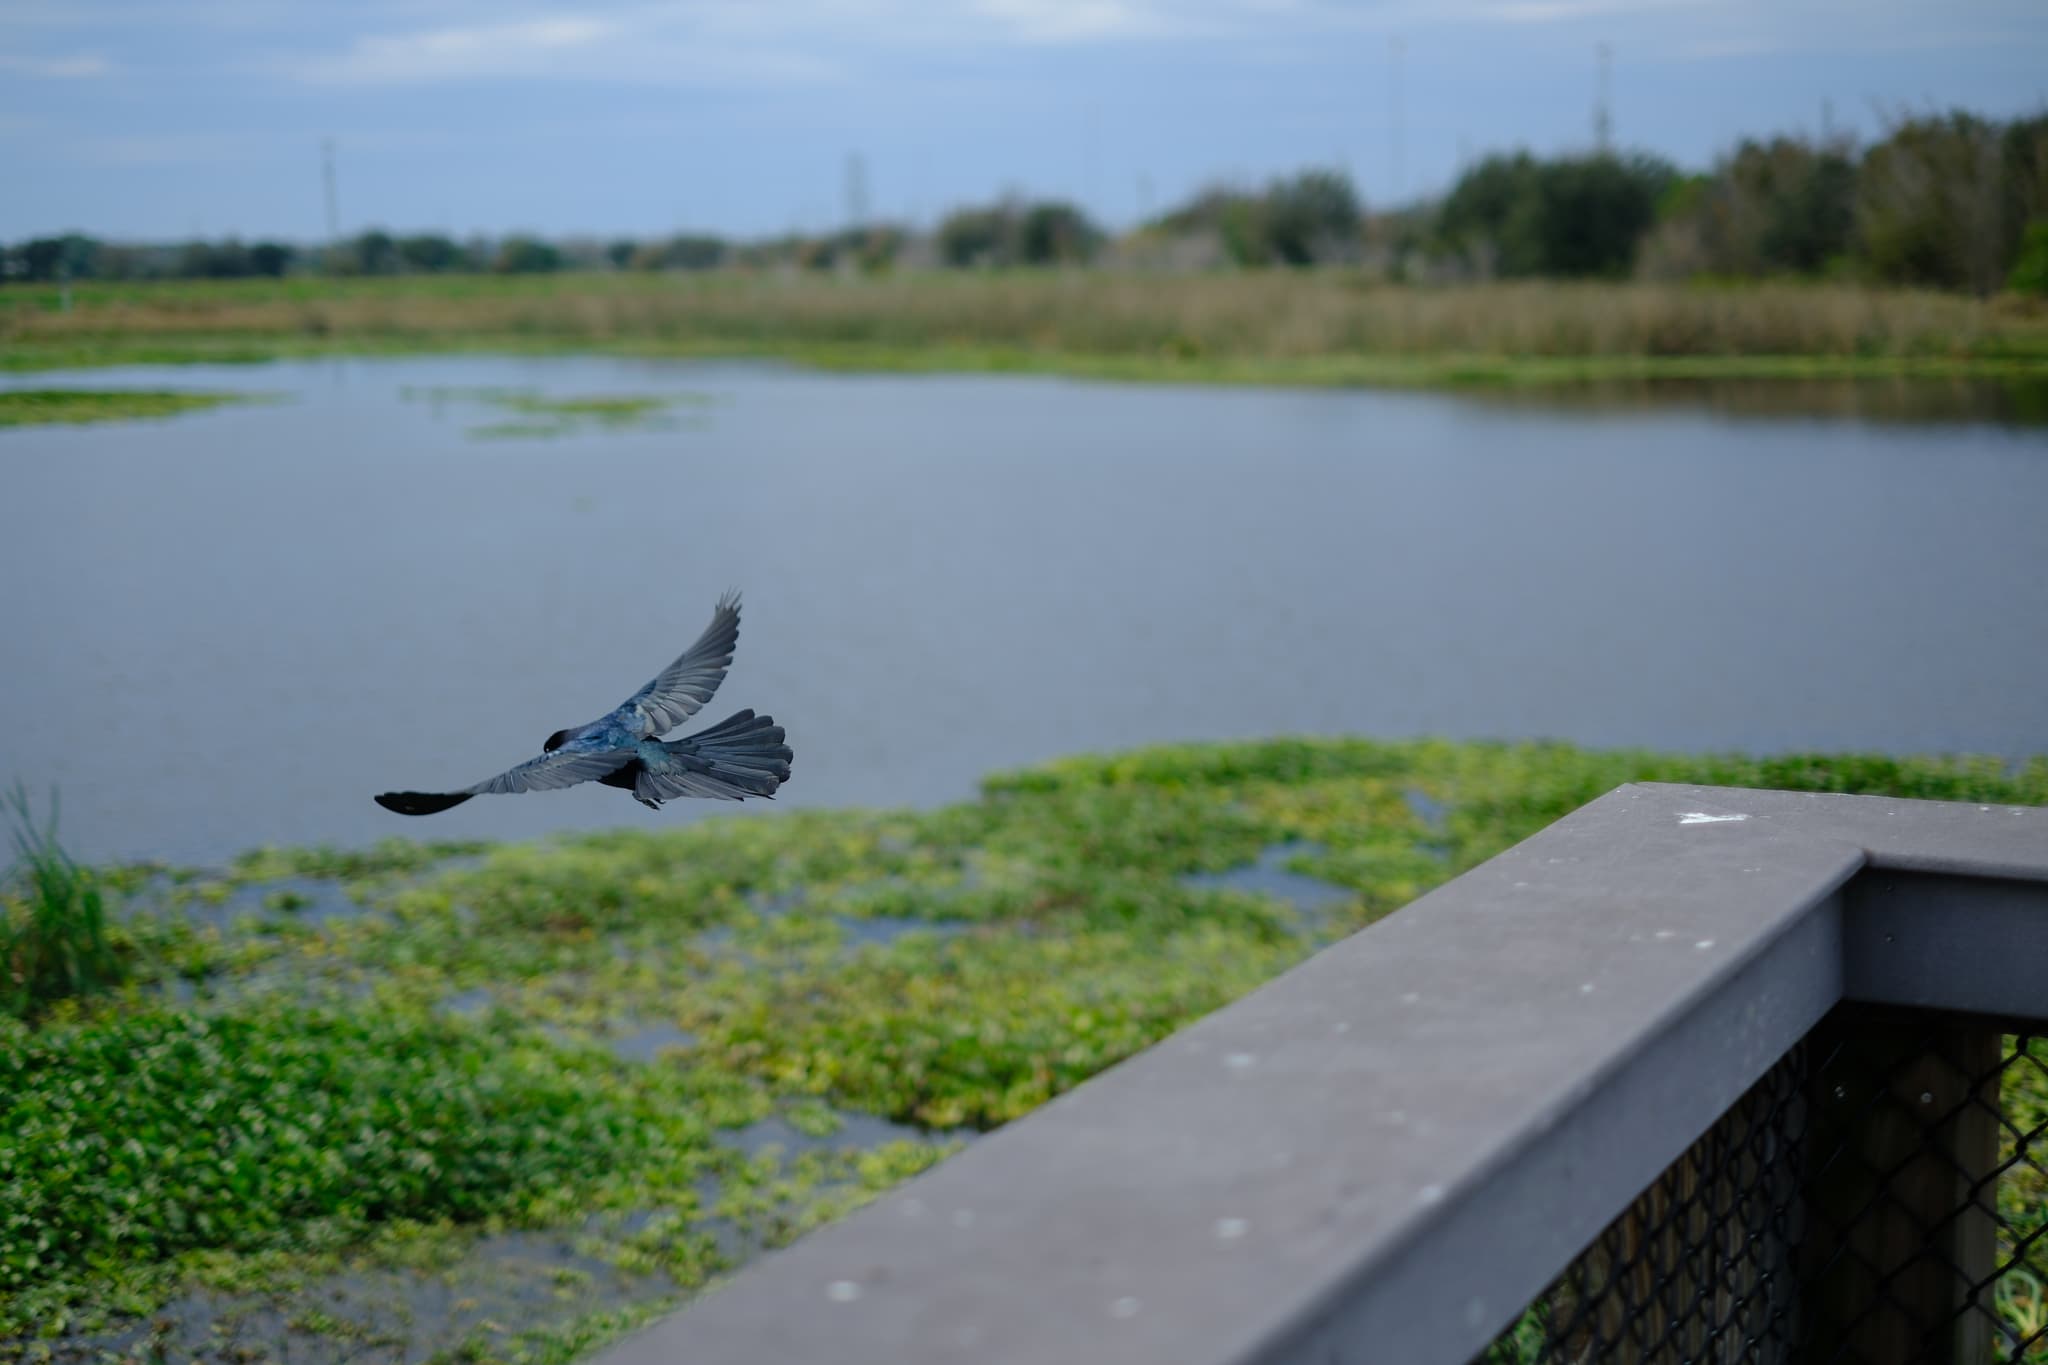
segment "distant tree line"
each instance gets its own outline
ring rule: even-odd
[[[1847,137],[1785,137],[1742,143],[1704,175],[1683,176],[1657,157],[1598,155],[1539,160],[1524,154],[1490,157],[1465,173],[1437,209],[1424,248],[1478,272],[1508,276],[1643,276],[1655,278],[1817,276],[1988,293],[2004,287],[2040,292],[2048,272],[2048,114],[2001,123],[1958,112],[1901,120],[1882,140],[1862,149]]]
[[[486,272],[533,273],[572,268],[595,268],[607,262],[602,252],[581,244],[567,246],[528,235],[460,242],[436,233],[399,236],[374,228],[328,247],[305,247],[271,241],[244,243],[238,239],[143,245],[113,244],[78,234],[29,240],[0,250],[0,280],[19,281],[275,278],[293,274],[326,274],[340,276]]]
[[[195,241],[172,246],[112,244],[76,233],[26,241],[10,247],[0,247],[0,280],[45,282],[75,279],[225,278],[285,275],[291,270],[299,253],[291,246],[274,242],[243,243],[234,239],[218,242]]]
[[[926,234],[882,222],[743,242],[697,233],[642,239],[456,238],[373,229],[322,247],[240,241],[124,246],[73,234],[0,247],[0,281],[394,275],[456,272],[522,274],[564,270],[685,271],[770,268],[846,272],[1109,265],[1187,269],[1355,264],[1403,278],[1697,278],[1820,277],[1986,292],[2003,287],[2048,294],[2048,113],[2004,123],[1957,112],[1901,119],[1867,148],[1837,135],[1744,141],[1705,173],[1688,175],[1652,154],[1601,152],[1542,157],[1523,152],[1492,155],[1465,170],[1440,201],[1371,216],[1342,171],[1311,169],[1252,188],[1213,186],[1121,237],[1112,237],[1071,202],[1014,198],[954,210]]]

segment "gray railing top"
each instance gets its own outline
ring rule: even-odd
[[[1223,1365],[1227,1362],[1467,1361],[1610,1219],[1838,1001],[1849,998],[2048,1018],[2048,810],[1666,785],[1625,786],[985,1140],[848,1219],[815,1232],[603,1356],[606,1365],[675,1361],[907,1365],[943,1361]]]

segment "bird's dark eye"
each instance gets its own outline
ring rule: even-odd
[[[550,735],[544,742],[544,752],[552,752],[561,747],[565,743],[567,731],[557,731]]]

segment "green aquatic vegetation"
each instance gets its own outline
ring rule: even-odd
[[[600,395],[563,398],[549,398],[536,394],[522,393],[505,396],[501,401],[502,405],[514,411],[540,416],[571,419],[588,418],[607,425],[631,425],[653,414],[665,411],[685,401],[683,396]]]
[[[814,1150],[787,1157],[777,1148],[769,1147],[736,1170],[710,1212],[726,1220],[757,1245],[770,1248],[784,1245],[812,1228],[853,1211],[886,1190],[936,1164],[957,1149],[957,1143],[939,1144],[898,1140],[863,1151]]]
[[[11,1289],[115,1259],[154,1259],[196,1247],[261,1248],[290,1224],[314,1218],[361,1226],[397,1217],[477,1218],[500,1211],[527,1186],[559,1183],[579,1167],[645,1140],[634,1114],[620,1106],[590,1102],[571,1065],[542,1066],[433,1018],[379,1018],[279,1009],[260,1013],[205,1016],[149,1011],[33,1034],[0,1052],[0,1288]]]
[[[230,865],[229,880],[237,884],[293,877],[346,880],[419,872],[439,862],[486,853],[493,845],[480,841],[442,841],[416,842],[388,837],[364,849],[345,850],[322,846],[291,848],[261,847],[237,856]]]
[[[201,983],[192,1001],[171,1010],[145,981],[0,1035],[0,1204],[1,1246],[50,1244],[0,1299],[0,1338],[95,1304],[146,1313],[193,1286],[308,1310],[332,1275],[415,1265],[436,1276],[495,1228],[553,1229],[594,1260],[688,1291],[751,1253],[837,1215],[950,1151],[949,1129],[992,1127],[1024,1113],[1624,781],[1663,780],[1874,792],[2003,803],[2048,803],[2048,765],[1871,756],[1693,757],[1539,744],[1285,739],[1080,757],[988,779],[981,799],[927,812],[791,811],[489,847],[387,843],[363,852],[262,850],[217,879],[138,881],[166,907],[132,918],[164,965]],[[176,919],[179,898],[277,897],[302,877],[338,879],[379,914],[196,927]],[[552,1326],[465,1338],[473,1359],[563,1359],[656,1308],[575,1298]],[[1186,880],[1248,865],[1278,845],[1288,866],[1351,892],[1313,916],[1272,897]],[[931,1140],[819,1151],[853,1110],[923,1125]],[[2016,1067],[2006,1077],[2014,1113],[2048,1112],[2048,1073]],[[737,1130],[776,1115],[798,1150],[742,1155]],[[651,1060],[621,1062],[607,1048],[649,1025],[681,1032]],[[310,1128],[305,1114],[374,1115],[375,1144],[347,1122]],[[2043,1204],[2025,1178],[2005,1182],[2000,1198]],[[458,1129],[478,1136],[457,1153],[429,1137]],[[127,1133],[141,1154],[90,1134]]]
[[[0,391],[0,428],[57,424],[72,425],[105,422],[159,419],[234,403],[252,401],[251,395],[215,392],[146,390],[17,389]]]
[[[988,933],[946,940],[910,937],[825,970],[802,974],[732,969],[719,973],[682,1017],[706,1058],[784,1089],[825,1096],[837,1103],[935,1127],[993,1127],[1023,1113],[1249,989],[1299,958],[1301,945],[1288,939],[1264,939],[1228,922],[1165,934],[1081,929],[1069,934]]]
[[[951,837],[970,840],[993,856],[1027,860],[1037,867],[1073,870],[1100,867],[1157,875],[1220,870],[1249,861],[1272,839],[1272,828],[1233,802],[1218,802],[1211,793],[1148,785],[1110,786],[1077,785],[1041,791],[1032,802],[994,803],[976,813],[981,821],[966,820]]]
[[[148,1008],[0,1040],[0,1335],[75,1315],[86,1305],[150,1313],[181,1283],[220,1292],[286,1294],[340,1268],[339,1256],[378,1266],[405,1262],[404,1238],[446,1251],[478,1229],[561,1226],[598,1211],[693,1203],[698,1182],[739,1170],[741,1161],[717,1142],[718,1131],[766,1118],[772,1104],[758,1086],[729,1075],[688,1067],[626,1068],[603,1051],[382,1006],[313,1009],[273,999],[210,1015]],[[685,1286],[722,1265],[693,1234],[638,1253]]]
[[[368,949],[382,966],[430,968],[475,981],[614,965],[620,951],[646,966],[689,951],[693,936],[747,918],[751,900],[805,893],[815,897],[847,882],[929,871],[933,857],[902,842],[915,817],[861,813],[793,812],[779,819],[716,818],[667,832],[618,831],[561,837],[546,843],[495,847],[473,866],[454,869],[372,901],[393,914],[403,927]]]
[[[266,910],[289,914],[306,908],[313,904],[312,898],[301,892],[289,889],[282,889],[269,892],[264,895],[262,903]]]
[[[510,930],[559,936],[597,933],[659,923],[684,933],[721,921],[737,908],[746,882],[722,880],[707,870],[691,873],[660,845],[630,849],[566,841],[554,845],[502,848],[486,856],[481,866],[456,872],[431,884],[431,890],[468,906],[475,914],[475,928],[485,933]],[[400,899],[401,910],[421,903]]]
[[[662,430],[702,424],[701,410],[718,401],[713,395],[685,391],[650,395],[583,395],[553,398],[527,388],[441,386],[402,389],[403,398],[429,402],[438,410],[447,405],[483,406],[509,414],[504,420],[471,426],[468,433],[476,439],[547,438],[575,434],[588,430]],[[676,409],[690,409],[695,414],[688,419],[676,417]]]
[[[1075,759],[990,779],[984,801],[921,814],[807,813],[780,820],[714,820],[666,834],[611,833],[504,851],[407,894],[437,907],[439,938],[411,962],[448,986],[517,976],[552,980],[549,990],[519,989],[518,1008],[588,1028],[619,1012],[671,1019],[698,1036],[699,1054],[771,1085],[934,1126],[1001,1123],[1272,974],[1326,937],[1367,923],[1622,781],[1660,778],[2034,801],[2048,796],[2041,764],[2016,774],[1997,764],[1869,758],[1699,759],[1559,746],[1283,740]],[[1311,933],[1287,906],[1257,896],[1190,889],[1179,878],[1251,862],[1265,846],[1300,843],[1292,866],[1358,893]],[[979,926],[963,937],[910,936],[857,947],[847,926],[876,919]],[[1415,814],[1412,793],[1442,805],[1439,824]]]

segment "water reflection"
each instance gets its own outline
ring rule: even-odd
[[[1473,390],[1469,396],[1489,405],[1590,414],[1696,410],[1721,416],[1784,419],[1813,418],[1895,424],[1981,423],[2024,427],[2048,426],[2048,379],[2036,376],[2005,379],[1939,379],[1917,378],[1865,379],[1789,378],[1762,380],[1661,379],[1587,382],[1535,388]]]

